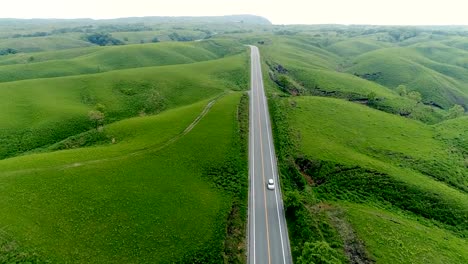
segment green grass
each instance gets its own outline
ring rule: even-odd
[[[0,48],[13,48],[19,51],[24,52],[31,52],[48,51],[66,49],[86,47],[94,46],[90,43],[79,39],[74,37],[60,36],[48,36],[46,37],[22,38],[14,38],[4,39],[0,40]]]
[[[347,70],[347,72],[360,75],[369,74],[377,74],[373,80],[392,89],[396,89],[398,85],[403,84],[407,86],[409,90],[415,90],[422,94],[424,102],[433,102],[446,109],[456,103],[465,106],[468,101],[468,92],[465,87],[467,82],[466,73],[466,69],[459,66],[449,64],[445,61],[443,63],[435,61],[439,55],[433,55],[437,52],[432,52],[428,57],[424,57],[424,53],[428,53],[427,49],[416,47],[414,48],[407,47],[401,48],[382,49],[363,54],[355,59],[353,63],[354,65]],[[430,47],[431,50],[441,50],[436,47]],[[448,60],[445,55],[444,60]]]
[[[130,263],[180,261],[209,261],[214,263],[220,261],[225,233],[224,226],[231,204],[231,194],[216,187],[215,182],[203,176],[207,168],[212,169],[240,155],[236,146],[238,139],[236,115],[240,94],[236,93],[226,96],[218,101],[204,118],[186,135],[162,149],[157,149],[169,138],[181,132],[195,114],[199,114],[202,103],[166,112],[156,116],[143,117],[122,121],[109,126],[105,131],[119,139],[115,145],[95,147],[51,153],[31,155],[0,161],[2,168],[8,168],[0,174],[1,206],[0,227],[26,251],[33,251],[44,260],[56,262],[98,262],[115,263],[124,261]],[[143,142],[147,142],[151,134],[156,141],[146,151],[138,155],[129,155],[130,148],[139,148]],[[98,161],[75,165],[84,157]],[[123,156],[117,159],[105,160],[118,152]],[[28,163],[32,168],[43,167],[39,170],[27,171]]]
[[[204,32],[195,30],[185,29],[180,29],[174,30],[163,30],[149,31],[127,32],[116,32],[112,34],[113,37],[119,39],[127,44],[137,44],[142,42],[145,43],[150,43],[156,36],[159,41],[172,41],[169,36],[171,34],[175,32],[180,36],[190,39],[195,40],[203,39],[207,36]]]
[[[380,73],[370,72],[366,75],[356,76],[351,71],[362,64],[353,65],[349,56],[360,54],[372,54],[373,47],[379,50],[392,50],[387,48],[390,44],[377,41],[372,38],[352,38],[341,40],[333,40],[307,37],[298,34],[293,36],[266,38],[265,45],[260,45],[268,73],[265,77],[271,79],[279,85],[284,92],[294,95],[315,95],[347,99],[353,101],[357,101],[383,111],[404,116],[432,124],[442,121],[445,115],[444,111],[435,107],[428,106],[397,94],[393,91],[396,87],[391,87],[384,83],[376,83],[373,78],[380,77]]]
[[[75,75],[97,73],[123,69],[191,63],[216,59],[241,52],[245,49],[233,42],[210,41],[190,43],[163,43],[139,45],[133,45],[106,47],[94,47],[87,49],[74,49],[70,53],[66,54],[62,51],[39,53],[26,55],[22,54],[11,56],[3,63],[18,63],[9,65],[0,66],[1,75],[0,82],[7,82],[28,79],[45,78]],[[35,59],[31,62],[27,61],[32,57]],[[223,51],[219,50],[221,45]]]
[[[373,258],[380,263],[465,263],[468,259],[468,255],[466,249],[468,246],[468,240],[460,238],[445,230],[432,226],[427,226],[418,222],[417,220],[383,210],[361,205],[345,203],[339,205],[346,211],[347,219],[354,227],[359,234],[360,238],[364,240],[368,249],[372,252]]]
[[[338,65],[340,61],[339,56],[317,46],[310,38],[298,37],[272,37],[268,38],[265,38],[266,44],[259,46],[263,58],[268,62],[281,64],[287,68],[292,67],[304,67],[316,69],[335,69]]]
[[[402,176],[408,173],[405,169],[409,168],[444,182],[463,191],[467,192],[466,171],[463,158],[458,152],[450,151],[449,146],[442,141],[435,139],[435,128],[421,123],[371,109],[367,107],[340,100],[316,97],[301,97],[293,100],[298,107],[290,107],[291,126],[299,131],[301,138],[301,150],[307,155],[324,160],[332,161],[351,165],[356,164],[381,170],[386,166],[385,171],[394,172],[401,170],[399,178],[417,184],[411,177]],[[444,186],[432,182],[434,186]]]
[[[99,74],[13,82],[0,84],[0,93],[2,98],[0,120],[0,137],[2,141],[0,156],[4,158],[37,148],[49,145],[73,135],[86,131],[93,127],[87,116],[88,111],[94,108],[97,103],[105,106],[106,123],[110,123],[121,119],[143,114],[149,114],[184,105],[215,96],[227,90],[244,90],[247,86],[247,79],[245,75],[246,53],[211,61],[192,64],[158,67],[152,67],[115,71]]]
[[[371,51],[391,46],[387,43],[378,42],[371,39],[361,38],[352,38],[341,41],[337,42],[327,47],[326,49],[334,53],[344,57],[353,57]]]
[[[286,198],[285,204],[290,226],[295,260],[299,257],[306,242],[326,241],[337,255],[345,259],[360,259],[367,254],[378,262],[387,263],[398,262],[400,257],[410,255],[416,259],[425,247],[430,253],[426,260],[461,264],[468,256],[455,254],[451,250],[452,243],[445,240],[445,234],[462,243],[466,243],[468,202],[466,159],[466,145],[461,144],[467,140],[465,118],[455,119],[433,126],[376,110],[359,104],[331,98],[302,96],[272,99],[275,124],[275,140],[279,148],[280,166]],[[414,230],[415,221],[406,223],[404,229],[386,233],[392,226],[370,218],[359,210],[359,206],[375,205],[388,211],[399,211],[403,216],[421,219],[424,227],[437,233],[431,236],[435,246],[426,248],[424,236],[419,230]],[[334,216],[314,208],[320,208],[320,202],[330,202],[338,208],[344,208],[352,218],[339,220]],[[402,254],[394,253],[394,247],[389,250],[384,243],[375,244],[383,239],[394,240],[401,239],[406,252]],[[352,207],[340,201],[363,204]],[[454,250],[461,250],[464,245],[455,245]],[[349,235],[353,231],[361,241]],[[412,238],[404,233],[416,234]],[[345,222],[352,225],[347,229]]]
[[[94,52],[107,48],[108,47],[92,46],[93,47],[77,48],[73,48],[62,50],[56,50],[39,52],[25,53],[19,53],[11,55],[0,56],[0,65],[22,64],[38,62],[42,62],[52,60],[61,60],[72,59],[80,56],[87,55]]]
[[[344,96],[362,98],[367,98],[367,95],[374,92],[377,96],[392,99],[397,96],[387,88],[383,86],[362,79],[355,76],[344,73],[326,70],[316,70],[312,71],[304,68],[299,68],[291,71],[291,75],[301,82],[302,85],[313,92],[314,89],[326,93],[332,93],[341,94]]]

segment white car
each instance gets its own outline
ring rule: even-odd
[[[267,188],[270,190],[274,190],[275,188],[275,187],[273,179],[269,179],[268,181]]]

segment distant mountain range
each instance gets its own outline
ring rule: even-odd
[[[194,17],[196,16],[161,16],[139,17],[132,17],[112,19],[91,19],[87,18],[77,19],[26,19],[4,18],[0,18],[0,24],[19,23],[23,23],[27,24],[31,23],[35,24],[39,23],[62,22],[71,23],[78,22],[76,23],[89,22],[97,23],[101,22],[108,23],[148,23],[179,23],[183,22],[192,23],[243,23],[248,24],[271,25],[272,23],[267,19],[263,17],[254,15],[242,15],[211,16]]]

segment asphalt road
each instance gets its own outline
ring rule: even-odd
[[[287,227],[285,219],[281,192],[277,170],[276,158],[273,141],[267,102],[264,92],[259,51],[257,47],[251,46],[251,67],[250,118],[249,153],[249,175],[250,179],[249,190],[249,221],[248,238],[249,242],[248,259],[248,263],[254,264],[255,263],[261,264],[292,263]],[[275,190],[268,190],[267,185],[268,179],[274,179],[275,185]]]

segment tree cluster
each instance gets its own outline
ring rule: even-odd
[[[174,41],[193,41],[194,39],[193,37],[187,36],[182,36],[177,33],[177,32],[173,32],[175,33],[172,33],[168,35],[171,40]]]
[[[13,38],[30,37],[41,37],[51,35],[51,33],[45,32],[34,32],[36,33],[26,34],[15,34],[12,36]]]
[[[5,55],[14,54],[18,53],[18,51],[14,49],[10,48],[6,48],[4,49],[0,49],[0,56]]]
[[[115,38],[114,38],[108,33],[97,33],[93,34],[86,36],[86,40],[94,44],[102,46],[119,45],[125,44],[120,40]]]

